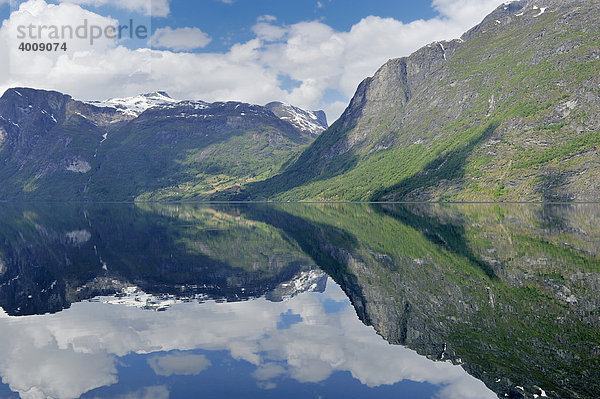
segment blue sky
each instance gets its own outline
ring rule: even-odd
[[[428,1],[391,0],[325,0],[321,2],[313,0],[238,0],[230,5],[216,0],[204,1],[192,1],[176,0],[171,5],[171,14],[166,18],[153,18],[153,28],[169,26],[173,27],[196,26],[215,39],[204,50],[211,51],[224,51],[233,43],[249,40],[253,37],[251,28],[260,16],[267,15],[275,16],[279,23],[289,25],[303,21],[318,20],[340,31],[346,31],[366,16],[373,15],[408,22],[418,19],[428,19],[436,14]]]
[[[263,104],[273,101],[283,101],[308,109],[324,109],[331,123],[343,112],[360,81],[372,74],[389,59],[405,56],[431,42],[457,38],[500,4],[502,0],[232,0],[43,0],[13,1],[12,10],[7,0],[0,0],[0,18],[4,21],[0,33],[0,69],[0,91],[16,86],[27,86],[61,91],[85,100],[132,96],[146,91],[165,90],[175,98],[214,101],[232,100]],[[125,41],[103,38],[91,45],[84,40],[69,42],[67,53],[26,53],[17,51],[16,26],[29,23],[77,26],[85,18],[101,26],[112,26],[115,19],[124,24],[131,19],[151,30],[152,37]]]

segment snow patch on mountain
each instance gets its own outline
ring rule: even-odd
[[[172,98],[164,91],[159,91],[151,93],[143,94],[134,97],[118,98],[113,98],[102,101],[87,101],[86,103],[97,107],[108,108],[113,108],[127,115],[136,117],[148,109],[155,107],[173,105],[178,103],[179,101]]]
[[[3,127],[0,126],[0,147],[6,139],[7,135],[7,134]]]
[[[83,101],[84,103],[101,108],[112,108],[135,119],[148,109],[155,108],[170,110],[177,109],[182,111],[176,116],[189,118],[196,117],[206,117],[204,113],[197,112],[204,111],[213,107],[224,107],[233,106],[231,102],[208,103],[203,101],[195,101],[187,100],[181,101],[173,99],[164,90],[151,93],[143,94],[132,97],[120,98],[113,98],[102,101]],[[328,128],[327,118],[323,111],[307,111],[289,104],[278,102],[271,102],[264,107],[250,104],[238,103],[234,106],[236,111],[239,107],[240,116],[264,113],[265,108],[279,118],[305,133],[316,136]]]
[[[535,15],[534,18],[538,17],[545,13],[547,9],[547,7],[544,7],[540,8],[536,6],[534,6],[533,9],[540,12],[538,13],[540,14]]]
[[[186,101],[182,101],[178,102],[176,101],[172,103],[164,105],[165,108],[186,107],[190,108],[194,110],[204,110],[210,108],[210,104],[203,101],[198,101],[184,100]]]
[[[103,296],[95,298],[95,301],[115,305],[119,305],[139,308],[144,310],[163,311],[175,304],[184,302],[184,300],[171,295],[152,295],[145,292],[138,287],[134,286],[129,286],[122,290],[122,292],[114,296]],[[202,300],[206,297],[202,295],[197,295],[193,299]],[[186,298],[187,302],[192,298]]]
[[[51,118],[54,123],[57,123],[57,121],[55,117],[54,116],[54,115],[49,114],[47,111],[43,110],[41,110],[42,114],[46,115],[47,117]]]
[[[69,171],[76,173],[83,173],[83,174],[87,173],[91,170],[91,166],[87,161],[79,159],[77,159],[70,161],[66,166],[66,170]]]
[[[279,118],[290,123],[295,127],[304,132],[314,135],[318,135],[328,128],[327,121],[325,113],[322,111],[307,111],[289,104],[278,102],[273,102],[266,105],[265,107],[275,114]]]
[[[118,290],[117,294],[113,295],[97,296],[89,301],[100,302],[108,304],[139,308],[144,310],[159,311],[164,311],[176,304],[185,302],[196,301],[205,301],[216,300],[209,296],[201,293],[185,296],[178,296],[170,294],[165,294],[155,295],[147,293],[137,286],[128,284]],[[288,282],[281,283],[279,286],[262,297],[269,301],[276,302],[286,301],[300,294],[311,292],[324,292],[327,284],[328,275],[320,269],[314,269],[301,272]],[[118,281],[113,281],[116,287],[119,283]]]

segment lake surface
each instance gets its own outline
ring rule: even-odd
[[[556,398],[597,398],[600,394],[600,205],[278,204],[27,204],[0,204],[0,398],[295,398]]]

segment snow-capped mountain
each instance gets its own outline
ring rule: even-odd
[[[273,290],[266,295],[267,299],[274,302],[279,302],[284,301],[306,292],[324,292],[326,288],[328,276],[325,272],[316,268],[311,270],[301,272],[288,282],[284,282],[280,284]]]
[[[113,98],[102,101],[79,101],[63,93],[27,88],[14,88],[6,91],[0,99],[0,174],[4,184],[0,199],[39,198],[59,200],[72,199],[117,199],[121,200],[158,198],[206,198],[271,177],[295,154],[307,146],[327,127],[325,113],[314,112],[279,103],[264,106],[232,101],[209,103],[197,100],[180,101],[161,91],[124,98]]]
[[[180,106],[192,106],[196,109],[206,109],[213,105],[217,105],[227,104],[221,102],[212,104],[201,101],[182,101],[174,99],[164,91],[157,91],[131,97],[119,98],[113,98],[102,101],[86,101],[85,103],[102,108],[112,108],[126,115],[133,117],[137,117],[150,108],[165,108],[169,109]],[[323,111],[308,111],[292,105],[280,102],[271,102],[264,107],[280,119],[289,123],[304,133],[316,136],[323,132],[328,127],[326,115]],[[241,105],[244,103],[235,103]]]
[[[96,107],[113,108],[121,112],[131,116],[136,117],[148,109],[178,103],[178,100],[173,99],[165,91],[158,91],[156,92],[148,93],[126,98],[113,98],[102,101],[91,101],[85,102]]]
[[[316,136],[323,132],[328,126],[326,115],[323,111],[307,111],[289,104],[278,102],[272,102],[264,106],[281,119],[290,123],[302,131]]]

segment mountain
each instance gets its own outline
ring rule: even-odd
[[[103,101],[90,101],[89,104],[102,108],[114,108],[123,113],[126,114],[137,117],[143,112],[152,107],[163,106],[177,103],[179,101],[172,99],[165,91],[159,91],[157,92],[149,93],[127,98],[113,98]]]
[[[83,102],[62,93],[24,88],[8,89],[0,99],[0,178],[3,182],[0,199],[73,200],[109,200],[205,198],[215,190],[240,187],[250,181],[257,181],[274,175],[284,163],[311,143],[328,126],[323,112],[309,112],[280,102],[263,106],[234,102],[176,101],[162,91],[128,98]]]
[[[322,111],[306,111],[291,105],[279,102],[272,102],[264,106],[281,119],[288,121],[296,127],[305,133],[314,135],[315,137],[322,133],[327,124],[326,114]]]
[[[389,60],[374,76],[363,81],[342,117],[336,122],[278,176],[250,186],[235,198],[294,200],[377,200],[544,201],[597,201],[600,197],[600,55],[597,26],[600,22],[600,3],[592,0],[522,0],[505,3],[459,39],[433,43],[404,58]]]
[[[176,101],[163,92],[97,102],[80,102],[60,93],[21,89],[9,89],[0,100],[0,178],[4,182],[0,199],[87,199],[128,200],[229,199],[417,201],[598,201],[600,197],[600,56],[597,27],[600,22],[600,3],[592,0],[519,0],[505,3],[459,39],[429,44],[408,57],[390,60],[372,77],[363,80],[342,117],[327,130],[325,115],[278,102],[260,106],[233,102],[208,104],[200,101]]]

